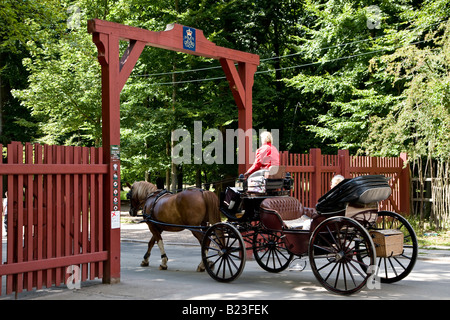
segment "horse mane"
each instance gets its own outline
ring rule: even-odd
[[[137,181],[139,182],[134,182],[132,186],[133,193],[133,197],[135,197],[138,199],[145,199],[152,193],[157,190],[157,188],[154,184],[144,181]]]

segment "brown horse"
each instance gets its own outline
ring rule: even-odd
[[[191,189],[175,194],[168,193],[162,190],[157,190],[156,186],[150,183],[144,181],[140,181],[133,184],[127,196],[130,200],[130,216],[136,216],[139,209],[143,207],[143,216],[155,221],[180,226],[205,226],[220,222],[219,201],[215,193],[209,191],[198,189]],[[160,270],[166,270],[168,258],[165,252],[161,232],[166,231],[177,232],[186,229],[181,227],[164,226],[159,224],[146,221],[152,236],[148,244],[148,249],[140,266],[148,266],[150,254],[152,248],[156,242],[161,252],[162,262],[160,266]],[[203,232],[190,230],[198,240],[201,246],[203,236]],[[198,266],[197,271],[204,271],[203,261]]]

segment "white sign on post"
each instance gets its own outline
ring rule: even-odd
[[[120,227],[120,211],[111,211],[111,229],[121,228]]]

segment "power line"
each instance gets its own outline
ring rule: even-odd
[[[148,77],[161,76],[186,73],[195,72],[205,71],[217,69],[221,69],[221,66],[214,66],[208,67],[195,69],[183,70],[168,72],[148,74],[139,74],[135,75],[133,74],[130,76],[137,77]],[[369,41],[374,41],[388,36],[391,34],[387,34],[372,38],[371,38],[352,41],[338,44],[322,48],[320,48],[320,51],[341,47],[343,46],[356,44]],[[262,62],[279,59],[301,55],[306,50],[302,50],[302,51],[290,54],[279,56],[261,59],[259,60]],[[178,83],[185,83],[188,81],[197,82],[201,81],[210,80],[224,79],[226,77],[221,77],[219,78],[211,78],[195,80],[190,80],[175,82]],[[444,19],[429,25],[427,27],[434,26],[449,19]],[[258,73],[266,73],[271,71],[270,69],[266,71],[256,72]],[[272,71],[279,70],[283,70],[286,68],[279,68]],[[297,66],[287,67],[289,69],[296,68]],[[166,84],[173,84],[173,82],[167,82]],[[317,62],[312,64],[317,64],[321,62]],[[419,27],[415,28],[419,30]]]
[[[131,76],[138,77],[149,77],[156,76],[169,75],[185,73],[193,72],[204,71],[209,70],[223,68],[220,66],[215,66],[213,67],[208,67],[196,69],[186,70],[175,71],[162,73],[144,74],[133,75]]]
[[[208,67],[195,69],[175,71],[169,72],[160,73],[146,74],[130,75],[136,77],[147,77],[160,76],[178,74],[193,72],[205,71],[210,70],[217,69],[221,69],[221,66],[211,66],[213,67]],[[335,45],[322,48],[320,48],[321,51],[343,46],[349,45],[357,43],[364,42],[371,40],[375,40],[386,35],[369,39],[357,40],[350,42]],[[261,59],[259,60],[262,62],[278,59],[301,55],[304,51],[300,51],[300,52],[279,56]]]
[[[225,75],[221,77],[218,77],[201,79],[185,80],[173,82],[155,83],[149,84],[152,85],[171,85],[178,84],[191,83],[207,81],[220,80],[226,79]]]
[[[356,54],[338,58],[320,61],[308,63],[292,66],[255,72],[255,74],[260,74],[278,71],[306,67],[315,65],[319,64],[323,64],[337,61],[349,59],[362,56],[381,52],[389,50],[396,49],[426,42],[431,40],[423,40],[421,41],[413,42],[407,45],[403,46],[397,46],[393,48],[389,49],[381,49],[363,53]],[[201,79],[187,80],[174,82],[154,83],[149,85],[169,85],[191,83],[209,81],[227,79],[223,76],[221,77],[207,78]]]

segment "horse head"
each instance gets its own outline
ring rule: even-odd
[[[130,200],[130,207],[129,214],[132,216],[137,216],[138,211],[139,211],[145,202],[149,194],[156,190],[156,186],[150,183],[143,181],[139,182],[135,182],[132,186],[129,185],[130,189],[127,195],[127,199]]]
[[[132,186],[126,196],[129,201],[130,199],[130,207],[129,212],[130,216],[136,216],[139,209],[139,205],[137,200],[134,198],[133,197],[133,189]]]

